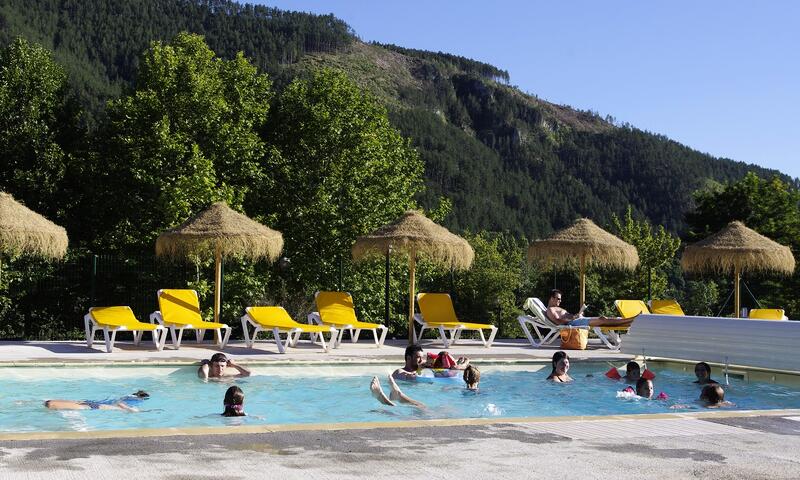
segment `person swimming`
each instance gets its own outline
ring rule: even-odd
[[[246,416],[244,409],[244,393],[240,387],[234,385],[228,388],[224,397],[224,412],[220,415],[227,417]]]
[[[44,406],[49,409],[56,410],[123,410],[131,412],[139,412],[136,406],[151,396],[143,390],[139,390],[133,394],[114,399],[94,400],[85,400],[79,401],[54,399],[45,401]]]
[[[721,385],[717,383],[709,384],[704,386],[701,392],[699,400],[704,403],[705,408],[715,408],[735,406],[732,402],[727,401],[724,399],[725,393]]]
[[[480,372],[477,367],[473,365],[469,365],[464,369],[463,379],[465,383],[467,390],[476,391],[479,389],[480,377]]]
[[[551,361],[552,369],[546,380],[558,383],[563,383],[572,382],[573,380],[568,374],[569,366],[570,368],[569,358],[566,352],[562,351],[557,351],[553,356]]]
[[[694,383],[702,385],[712,384],[716,384],[720,383],[711,378],[711,368],[709,364],[705,362],[700,362],[695,365],[694,371],[697,379]]]
[[[641,378],[641,371],[640,367],[638,363],[634,361],[629,361],[626,365],[626,373],[622,380],[628,383],[637,383]]]

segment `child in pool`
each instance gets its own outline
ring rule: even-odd
[[[477,391],[479,388],[480,376],[480,372],[476,366],[472,365],[468,365],[464,371],[463,378],[466,385],[467,390],[473,391]]]
[[[46,408],[56,410],[123,410],[131,412],[138,412],[136,405],[149,398],[149,394],[143,390],[140,390],[130,395],[114,399],[108,399],[95,401],[91,400],[76,401],[70,400],[58,400],[60,399],[47,400],[44,404]]]
[[[643,378],[639,378],[636,383],[636,387],[635,392],[632,387],[628,386],[621,392],[627,396],[635,395],[642,398],[650,400],[652,399],[659,400],[664,400],[668,399],[668,395],[662,391],[653,399],[654,391],[654,386],[652,380]]]
[[[634,361],[629,361],[626,365],[626,374],[623,380],[627,383],[636,383],[640,380],[641,376],[641,371],[640,367],[638,363]]]
[[[724,400],[725,391],[717,382],[712,384],[708,384],[703,387],[699,400],[704,403],[705,408],[715,408],[736,406],[732,403]]]
[[[697,379],[694,383],[702,385],[713,384],[719,383],[711,378],[711,368],[709,364],[705,362],[700,362],[695,365],[694,371]]]
[[[241,388],[237,386],[230,386],[225,394],[224,401],[224,412],[220,415],[227,417],[246,416],[243,405],[244,403],[244,394]]]

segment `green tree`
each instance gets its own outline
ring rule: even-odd
[[[362,91],[343,73],[331,70],[313,72],[309,79],[296,79],[284,89],[270,118],[267,138],[281,153],[270,157],[268,163],[273,182],[254,203],[270,211],[271,223],[284,234],[285,249],[292,258],[292,271],[296,280],[309,288],[335,288],[341,259],[347,258],[355,238],[395,219],[404,211],[415,206],[414,196],[422,187],[423,166],[415,150],[389,123],[386,111],[371,95]]]
[[[95,171],[104,181],[99,193],[99,218],[107,216],[116,220],[107,230],[106,244],[111,247],[138,246],[149,248],[154,237],[165,228],[177,224],[213,201],[223,200],[236,209],[242,210],[247,194],[266,180],[262,161],[268,149],[258,133],[266,120],[271,96],[271,84],[266,75],[260,74],[241,53],[231,60],[219,59],[200,36],[181,32],[168,44],[153,42],[141,59],[135,91],[108,104],[107,145]],[[129,202],[112,201],[108,195],[116,199],[127,198]]]
[[[0,157],[0,189],[11,193],[31,208],[52,218],[59,214],[58,206],[66,204],[62,199],[57,199],[68,164],[68,156],[61,144],[69,137],[73,137],[77,127],[77,112],[67,98],[67,77],[63,68],[54,61],[50,52],[42,47],[19,38],[0,51]]]

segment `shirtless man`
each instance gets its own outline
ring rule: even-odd
[[[197,372],[198,377],[204,380],[211,378],[231,377],[232,378],[246,377],[250,376],[250,371],[244,367],[237,364],[223,353],[217,353],[212,356],[210,360],[203,360]]]
[[[399,368],[393,372],[391,376],[395,379],[408,380],[416,380],[418,375],[417,371],[425,365],[425,358],[422,347],[418,345],[412,344],[407,347],[404,354],[405,364],[402,368]]]
[[[620,326],[625,327],[630,326],[634,319],[630,318],[606,317],[602,316],[598,317],[582,317],[583,308],[578,314],[571,314],[561,307],[562,293],[559,289],[553,289],[548,300],[548,307],[546,311],[546,315],[550,320],[559,325],[567,325],[575,327],[584,327],[588,326],[595,327],[605,327]]]

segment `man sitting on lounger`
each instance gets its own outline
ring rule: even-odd
[[[553,289],[550,294],[546,314],[547,318],[556,324],[561,325],[567,325],[575,327],[613,327],[617,326],[622,327],[629,327],[633,321],[633,318],[605,317],[606,316],[594,317],[583,317],[582,314],[585,307],[584,305],[578,314],[571,314],[561,307],[562,293],[559,289]]]
[[[210,360],[203,360],[197,372],[199,378],[206,380],[210,378],[218,378],[227,377],[231,378],[246,377],[250,376],[250,371],[244,367],[235,363],[232,359],[230,359],[223,353],[217,353],[212,356]]]

